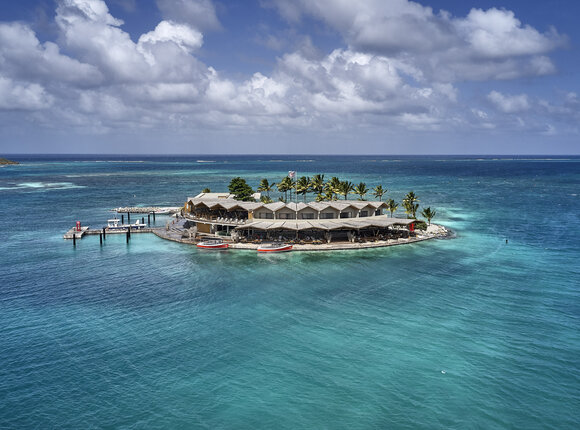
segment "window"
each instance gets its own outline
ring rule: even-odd
[[[295,219],[296,215],[295,213],[280,213],[279,215],[279,219]]]
[[[360,212],[360,217],[366,217],[370,216],[368,214],[368,210],[365,210]]]
[[[378,216],[382,214],[382,209],[377,209],[375,213],[375,216]]]
[[[334,217],[334,213],[332,212],[324,212],[320,214],[320,219],[333,219]]]
[[[269,212],[265,212],[267,213],[259,213],[258,219],[273,219],[273,213]]]
[[[301,215],[301,219],[315,219],[314,215],[316,215],[313,213],[302,213]]]
[[[340,218],[351,218],[351,212],[341,212],[340,214]]]

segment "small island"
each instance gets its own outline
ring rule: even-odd
[[[5,158],[0,158],[0,165],[16,165],[21,163],[15,161],[9,160]]]
[[[445,227],[431,223],[437,212],[429,206],[420,213],[426,220],[417,219],[416,214],[419,208],[419,197],[411,190],[401,202],[407,217],[393,217],[400,205],[392,199],[381,200],[388,190],[379,184],[370,191],[364,182],[357,185],[334,177],[325,182],[322,174],[309,177],[295,178],[295,172],[290,172],[280,183],[271,183],[266,179],[262,179],[256,193],[244,178],[237,177],[232,179],[227,192],[216,193],[206,189],[194,197],[189,197],[180,212],[181,216],[164,230],[155,230],[154,233],[160,237],[184,243],[193,243],[205,248],[261,249],[264,243],[284,243],[284,250],[337,250],[382,247],[431,239],[449,237],[450,233]],[[276,187],[280,194],[277,202],[271,198],[270,193]],[[373,194],[378,200],[366,200],[366,194]],[[348,200],[348,195],[358,195],[358,200]],[[314,193],[315,197],[307,200],[307,193]],[[220,242],[218,247],[214,241]]]

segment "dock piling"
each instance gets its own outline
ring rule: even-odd
[[[144,217],[142,217],[142,224],[144,224]]]
[[[148,227],[150,224],[150,214],[148,214]]]
[[[104,226],[102,230],[103,239],[107,240],[106,239],[106,230]]]
[[[130,230],[127,230],[126,237],[126,243],[128,244],[130,240]]]
[[[124,215],[121,215],[121,224],[124,224]]]
[[[102,247],[103,241],[103,234],[101,233],[99,234],[100,240],[100,244]]]
[[[156,218],[155,212],[153,212],[153,220],[155,223],[155,216]]]
[[[76,247],[76,235],[73,231],[72,240],[73,238],[73,247]]]
[[[129,224],[130,222],[130,212],[127,212],[127,218]]]

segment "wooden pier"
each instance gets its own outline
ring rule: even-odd
[[[63,239],[80,239],[85,236],[95,235],[99,235],[103,233],[103,229],[91,229],[88,227],[81,227],[81,231],[77,231],[76,227],[73,227],[63,235]],[[133,227],[130,231],[131,234],[142,233],[151,233],[158,229],[154,228],[147,228],[133,229]],[[105,228],[105,235],[116,234],[126,234],[128,230],[126,229],[110,230]]]
[[[64,239],[80,239],[86,234],[88,234],[89,228],[90,227],[81,227],[80,231],[78,230],[76,226],[68,230],[63,236]]]
[[[154,213],[159,215],[166,214],[173,214],[178,212],[184,208],[180,206],[176,207],[175,206],[169,207],[162,207],[157,206],[153,207],[119,207],[111,210],[118,213],[150,214]]]

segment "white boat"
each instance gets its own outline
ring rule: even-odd
[[[258,247],[257,252],[261,253],[284,252],[291,251],[293,247],[292,245],[281,242],[271,242],[269,243],[264,243],[262,244]]]
[[[199,248],[206,249],[227,249],[229,244],[225,243],[222,239],[208,239],[198,243],[196,246]]]
[[[121,224],[119,219],[116,218],[107,220],[107,230],[112,231],[126,231],[129,227],[133,230],[139,230],[147,227],[146,223],[141,223],[139,219],[133,224]]]

